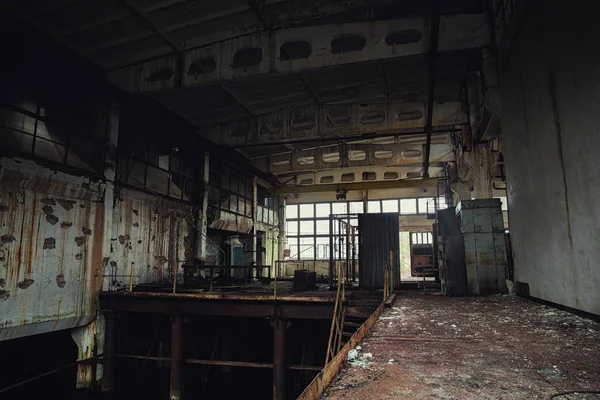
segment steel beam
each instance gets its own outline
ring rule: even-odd
[[[431,5],[432,9],[431,14],[431,39],[429,57],[428,101],[427,104],[427,123],[425,128],[426,134],[426,138],[425,157],[423,167],[423,174],[424,178],[429,178],[429,166],[431,147],[431,139],[433,128],[433,120],[435,93],[435,83],[437,75],[438,50],[440,23],[439,0],[431,0]]]
[[[436,179],[418,179],[416,180],[401,180],[377,182],[363,182],[349,183],[331,184],[309,185],[285,186],[277,186],[270,189],[269,193],[273,195],[290,194],[311,193],[346,190],[350,191],[355,190],[391,189],[403,188],[426,187],[436,187],[438,180]]]
[[[103,372],[102,387],[102,392],[108,392],[115,389],[115,385],[117,362],[118,325],[117,313],[111,311],[105,312],[105,339],[104,348],[105,360]]]
[[[175,315],[172,319],[171,340],[171,352],[170,375],[170,400],[179,400],[182,398],[183,390],[183,376],[184,346],[183,342],[184,338],[183,331],[183,316],[179,315]]]
[[[273,322],[274,332],[274,355],[273,366],[274,364],[273,373],[273,400],[285,400],[286,396],[287,351],[286,343],[287,337],[287,321],[277,317]]]

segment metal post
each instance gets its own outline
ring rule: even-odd
[[[114,390],[116,385],[115,381],[117,364],[117,347],[118,325],[117,314],[108,310],[105,314],[105,341],[104,348],[105,360],[103,372],[102,387],[102,392],[108,392]]]
[[[258,177],[254,176],[253,181],[253,203],[252,218],[253,226],[252,233],[253,237],[252,248],[253,253],[252,256],[252,265],[257,265],[257,203],[258,199],[257,188],[257,178]],[[250,275],[251,275],[251,271],[248,271]],[[266,207],[264,210],[266,211]]]
[[[171,343],[170,391],[170,400],[179,400],[182,398],[183,386],[183,364],[184,360],[183,343],[183,316],[179,315],[175,315],[172,320]]]
[[[329,220],[329,254],[330,252],[329,261],[329,284],[331,288],[333,285],[334,257],[334,247],[333,224],[333,215],[330,215]]]
[[[273,322],[274,332],[274,354],[273,397],[274,400],[285,400],[287,363],[286,354],[286,339],[287,321],[277,317]]]

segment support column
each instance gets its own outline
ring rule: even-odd
[[[170,400],[178,400],[182,399],[183,385],[183,316],[177,315],[172,317],[171,346],[170,380]]]
[[[256,228],[257,222],[257,205],[258,201],[257,194],[257,178],[258,177],[254,176],[253,183],[253,210],[252,214],[253,228],[252,233],[253,231],[253,238],[252,247],[253,251],[252,256],[252,265],[257,265],[257,226]]]
[[[109,311],[105,313],[105,338],[104,349],[105,361],[103,369],[104,374],[102,381],[102,392],[108,392],[114,390],[116,385],[115,381],[117,364],[117,349],[118,321],[116,313]]]
[[[274,332],[274,358],[273,363],[274,367],[273,384],[273,400],[285,400],[286,384],[287,362],[286,351],[287,321],[277,317],[273,322]]]
[[[363,202],[363,213],[367,214],[368,212],[368,190],[363,190],[363,196],[362,194]]]
[[[210,163],[210,153],[206,150],[204,155],[203,178],[203,187],[201,208],[199,218],[199,227],[197,246],[197,258],[201,261],[205,261],[206,257],[207,233],[207,217],[208,211],[209,189]]]
[[[275,277],[279,277],[279,274],[282,263],[281,263],[285,258],[284,254],[286,237],[286,227],[285,222],[286,218],[285,214],[286,200],[286,196],[279,196],[279,236],[278,257],[277,261],[280,261],[275,263]]]

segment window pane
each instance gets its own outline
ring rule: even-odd
[[[400,202],[400,213],[405,215],[410,214],[415,214],[417,213],[416,204],[416,199],[401,199]]]
[[[427,242],[428,244],[432,244],[433,242],[432,237],[432,233],[427,233]]]
[[[325,203],[321,204],[316,204],[316,217],[329,217],[330,213],[330,203]]]
[[[416,233],[412,233],[411,236],[411,240],[413,244],[416,244],[417,242],[417,235]]]
[[[297,259],[298,257],[298,238],[296,237],[287,237],[287,247],[290,251],[290,259]]]
[[[314,217],[314,204],[304,204],[300,205],[300,212],[299,217],[302,218],[310,218]]]
[[[440,197],[439,196],[437,205],[438,209],[444,209],[448,208],[447,206],[445,197]]]
[[[308,221],[300,221],[300,235],[313,235],[314,233],[314,222],[315,221],[312,220]]]
[[[363,202],[359,201],[360,202],[350,202],[349,205],[350,213],[353,214],[362,214],[364,211]]]
[[[383,200],[382,203],[382,211],[385,212],[398,212],[398,200]]]
[[[350,222],[350,224],[354,227],[358,227],[358,219],[351,219]]]
[[[314,259],[315,254],[314,251],[314,238],[310,237],[312,238],[300,238],[299,254],[299,258],[302,259]]]
[[[298,205],[286,205],[285,210],[286,215],[286,219],[293,219],[298,218]]]
[[[418,201],[418,213],[421,214],[434,213],[435,211],[433,202],[433,198],[419,198]]]
[[[329,238],[316,237],[316,258],[318,259],[325,260],[329,259],[330,254],[329,253]]]
[[[316,223],[316,234],[319,235],[328,235],[329,233],[329,220],[317,220]]]
[[[298,233],[298,222],[296,221],[288,221],[286,224],[286,234],[289,235],[297,235]]]
[[[339,202],[335,203],[332,203],[332,214],[347,214],[347,203],[345,202]]]
[[[381,211],[381,204],[379,200],[375,201],[369,201],[368,204],[368,213],[380,213]]]

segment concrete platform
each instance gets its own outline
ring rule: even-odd
[[[362,344],[357,357],[349,363],[328,389],[323,398],[338,399],[548,399],[557,393],[578,390],[600,390],[600,324],[559,310],[512,296],[496,296],[472,298],[452,298],[420,293],[398,295],[393,307],[386,309]],[[572,394],[555,399],[598,399],[600,395],[588,394]]]

